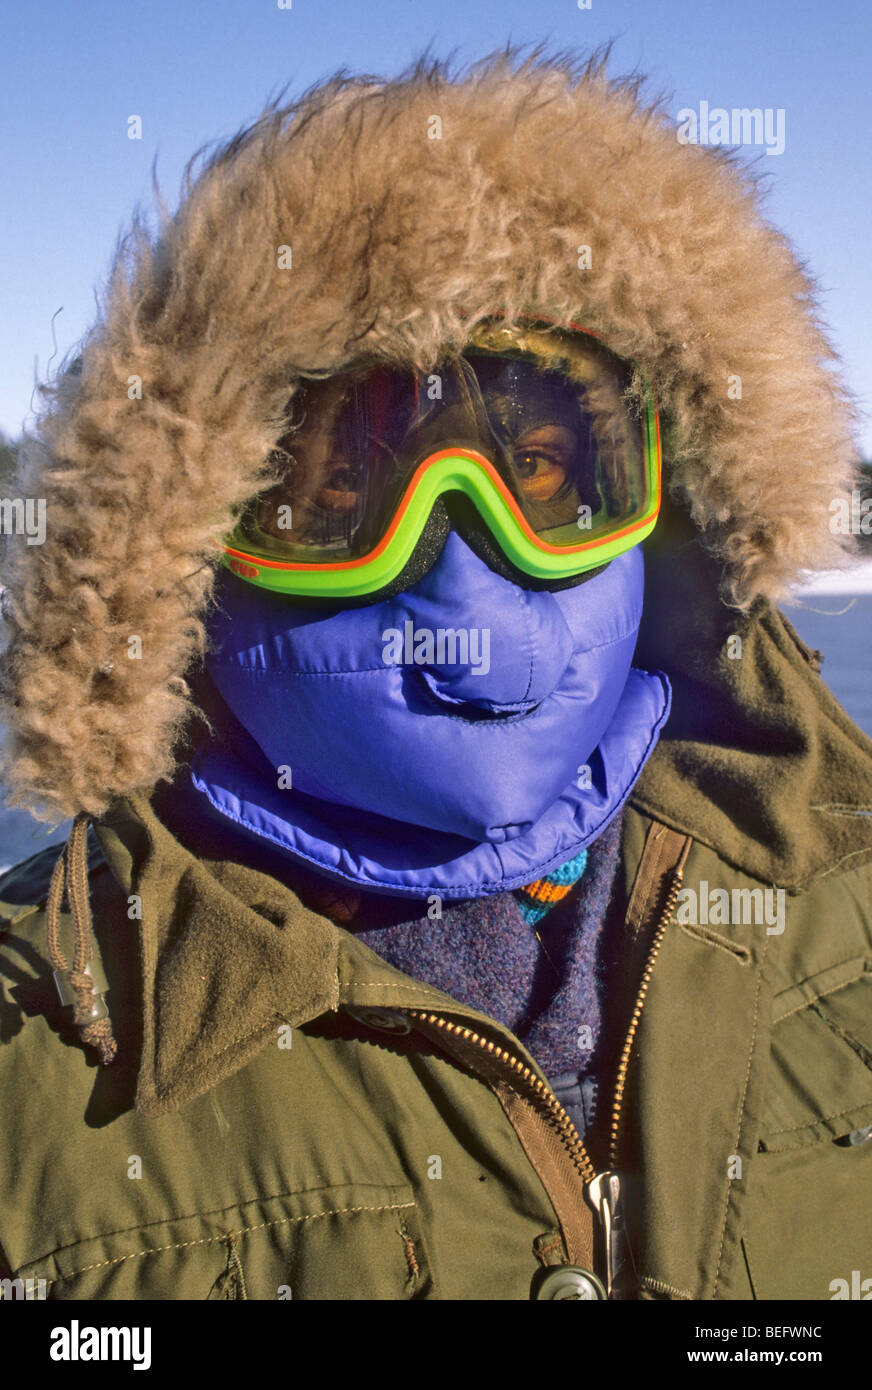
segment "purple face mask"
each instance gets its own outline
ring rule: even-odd
[[[582,585],[558,592],[530,592],[496,574],[452,531],[437,562],[414,588],[380,603],[321,616],[322,612],[223,576],[207,669],[219,693],[264,754],[257,766],[228,748],[210,745],[197,755],[192,770],[194,784],[216,810],[245,830],[334,877],[387,892],[417,897],[432,891],[448,898],[483,896],[526,884],[573,857],[600,834],[629,795],[669,713],[668,678],[630,667],[643,605],[643,558],[638,546]]]

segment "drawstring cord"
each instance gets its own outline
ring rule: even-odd
[[[96,979],[91,967],[92,924],[88,883],[87,842],[88,814],[81,813],[75,817],[69,838],[54,867],[46,902],[47,946],[61,1003],[73,1007],[73,1020],[84,1042],[96,1048],[102,1065],[110,1065],[117,1053],[117,1045],[112,1030],[111,1018],[102,993],[96,986],[106,987],[104,979]],[[68,967],[59,943],[60,914],[65,891],[74,924],[74,948],[72,965]]]

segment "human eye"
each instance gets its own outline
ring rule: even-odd
[[[520,488],[526,496],[538,501],[552,500],[567,485],[575,450],[575,437],[571,431],[559,426],[542,426],[517,441],[513,455],[513,461]]]
[[[317,505],[327,510],[338,511],[349,511],[355,508],[364,485],[363,469],[344,463],[339,463],[326,469],[323,482],[314,499]]]

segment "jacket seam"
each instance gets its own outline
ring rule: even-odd
[[[810,1006],[819,999],[826,998],[860,979],[864,978],[869,973],[865,967],[857,974],[828,989],[823,990],[813,995],[787,1012],[773,1019],[773,1028],[779,1023]],[[834,969],[847,962],[843,961],[835,964],[828,969]],[[849,960],[854,958],[849,956]]]
[[[222,1232],[212,1236],[190,1241],[171,1243],[164,1246],[148,1248],[60,1274],[57,1278],[47,1281],[51,1284],[67,1281],[84,1273],[147,1255],[165,1252],[169,1250],[187,1248],[227,1240],[227,1232]],[[302,1216],[281,1218],[241,1228],[234,1228],[233,1234],[241,1235],[258,1230],[296,1222],[301,1223],[329,1215],[349,1214],[364,1211],[392,1211],[416,1207],[416,1202],[399,1203],[377,1206],[360,1206],[329,1210]],[[41,1258],[47,1259],[55,1255],[56,1251]],[[30,1261],[29,1266],[40,1262]],[[20,1269],[26,1269],[29,1265],[23,1265]]]
[[[127,1235],[136,1231],[142,1231],[175,1223],[199,1219],[219,1220],[255,1203],[283,1201],[321,1191],[335,1189],[344,1184],[319,1184],[314,1186],[295,1187],[234,1203],[218,1208],[209,1208],[204,1211],[179,1211],[152,1220],[99,1232],[91,1236],[84,1235],[49,1250],[24,1262],[18,1267],[23,1270],[39,1264],[66,1251],[71,1251],[90,1240],[106,1240]],[[400,1184],[387,1184],[388,1187],[399,1188]]]
[[[847,861],[858,856],[872,857],[872,846],[868,846],[850,852],[837,860],[827,868],[799,882],[796,889],[801,892],[808,891],[814,884],[838,871]]]
[[[751,1041],[740,1106],[734,1152],[738,1153],[742,1137],[749,1084],[757,1045],[760,1015],[760,1001],[763,983],[763,972],[769,947],[768,936],[762,954],[755,998],[754,1016]],[[713,1299],[717,1293],[726,1240],[726,1230],[730,1207],[734,1194],[732,1180],[728,1178],[720,1245],[712,1295]]]
[[[42,903],[20,905],[6,904],[11,907],[18,907],[12,914],[0,912],[0,932],[5,933],[32,915],[42,910]]]
[[[858,1108],[872,1105],[872,1095],[867,1098],[853,1103],[836,1114],[825,1116],[821,1116],[792,1127],[768,1130],[764,1126],[761,1130],[761,1137],[770,1135],[774,1136],[779,1135],[796,1133],[800,1131],[813,1128],[817,1125],[835,1120],[840,1120],[854,1112]],[[776,1148],[766,1150],[770,1152],[778,1152],[783,1150]]]
[[[220,1056],[230,1048],[249,1041],[253,1037],[264,1030],[274,1018],[284,1019],[285,1017],[274,1009],[272,1013],[239,1038],[233,1040],[214,1052],[210,1054],[210,1061]]]
[[[193,1079],[190,1072],[183,1071],[171,1082],[163,1085],[154,1076],[154,1067],[152,1071],[151,1093],[162,1100],[172,1100],[172,1094],[177,1091],[179,1083],[187,1077],[196,1081],[196,1073],[202,1074],[203,1070],[212,1066],[228,1049],[238,1047],[247,1043],[258,1034],[264,1032],[275,1017],[286,1021],[283,1015],[274,1010],[272,1014],[256,1025],[253,1029],[212,1052],[204,1060],[197,1064]],[[209,1086],[220,1083],[221,1077],[216,1081]]]

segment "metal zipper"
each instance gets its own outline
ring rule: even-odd
[[[656,961],[673,914],[683,879],[685,854],[672,872],[670,887],[649,949],[644,971],[640,982],[617,1070],[612,1108],[607,1169],[596,1177],[589,1195],[599,1215],[604,1238],[606,1265],[606,1288],[609,1299],[620,1300],[634,1297],[638,1281],[628,1234],[624,1197],[623,1178],[618,1168],[618,1149],[626,1081],[632,1049]]]
[[[549,1116],[562,1139],[585,1183],[591,1183],[596,1176],[596,1170],[571,1119],[547,1084],[535,1075],[529,1066],[502,1047],[469,1028],[458,1025],[440,1015],[413,1009],[403,1009],[401,1012],[459,1037],[465,1042],[476,1044],[486,1050],[490,1057],[509,1066],[524,1084],[535,1093],[536,1099],[544,1103]]]
[[[482,1048],[493,1059],[508,1066],[519,1081],[544,1105],[548,1118],[558,1133],[585,1185],[591,1202],[599,1216],[605,1240],[607,1267],[607,1287],[610,1297],[625,1297],[625,1270],[628,1252],[619,1174],[615,1171],[625,1088],[631,1052],[655,964],[674,910],[684,875],[683,860],[672,872],[670,888],[651,943],[617,1070],[613,1103],[607,1168],[599,1174],[571,1119],[547,1084],[535,1075],[530,1067],[498,1044],[472,1029],[454,1023],[442,1016],[428,1011],[404,1008],[401,1012]]]
[[[609,1144],[608,1169],[613,1171],[617,1165],[617,1153],[625,1086],[631,1051],[650,984],[654,966],[661,947],[676,904],[684,874],[683,862],[680,862],[673,871],[669,890],[649,951],[618,1066],[613,1101]]]

